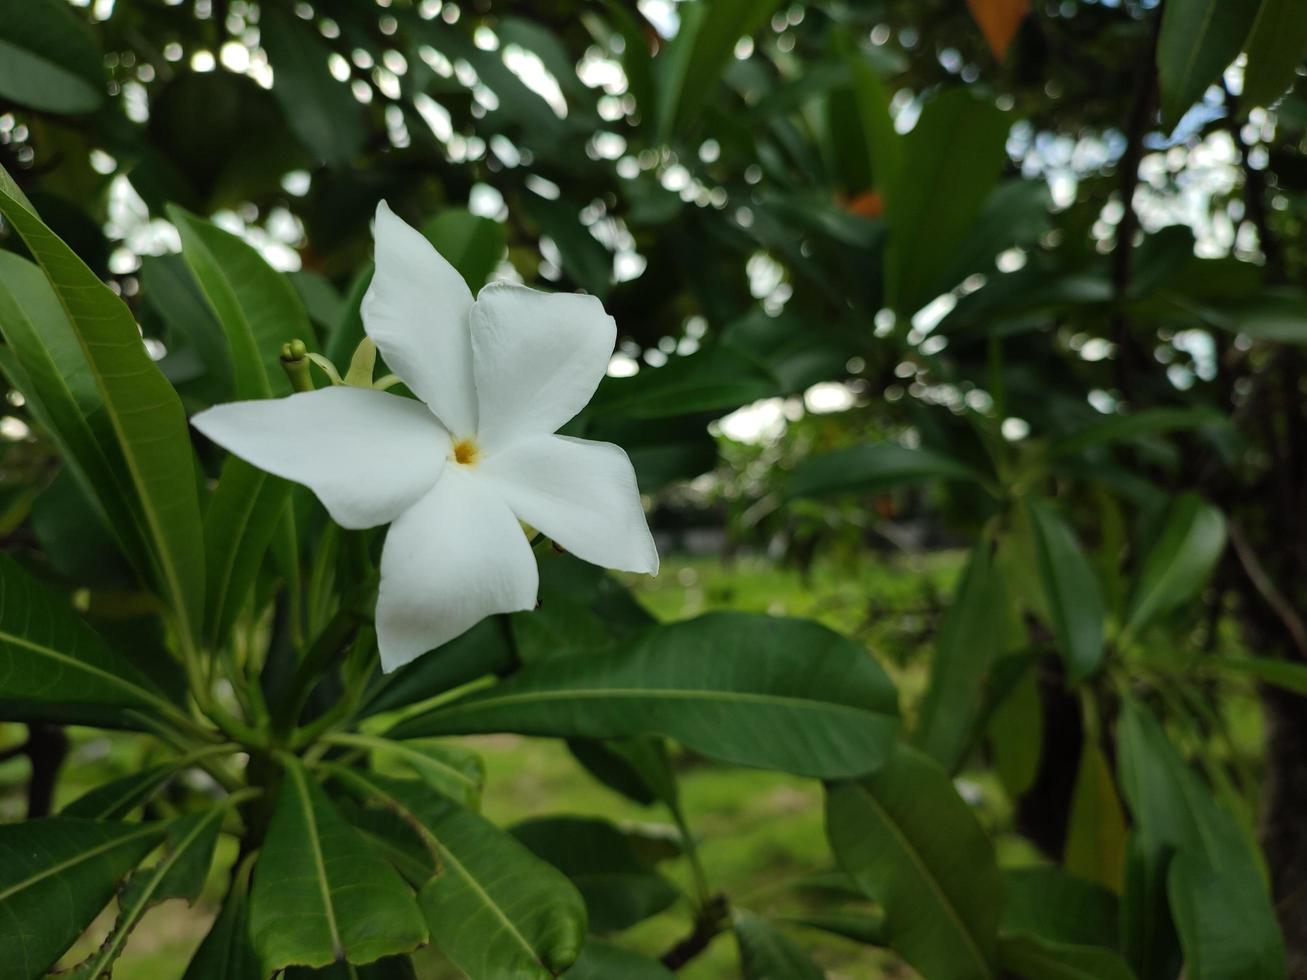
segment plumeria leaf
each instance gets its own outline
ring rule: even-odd
[[[61,241],[37,217],[11,196],[0,190],[0,212],[19,233],[51,283],[70,324],[83,360],[83,369],[93,380],[109,430],[107,443],[121,460],[125,489],[117,479],[111,485],[123,493],[134,518],[132,531],[150,544],[151,576],[170,603],[184,637],[198,636],[204,601],[204,551],[194,464],[184,414],[178,395],[151,360],[129,308]],[[46,386],[35,380],[39,399]],[[61,376],[57,371],[47,380],[55,384]]]
[[[110,934],[90,957],[62,975],[69,980],[98,980],[109,975],[136,925],[148,910],[162,901],[180,898],[192,903],[198,897],[208,874],[226,807],[214,806],[208,810],[179,818],[169,826],[164,849],[155,864],[132,875],[118,897],[119,913]]]
[[[127,708],[175,718],[179,713],[152,682],[115,651],[66,604],[25,572],[13,558],[0,554],[0,705],[10,720],[45,720],[119,727],[139,727]]]
[[[507,681],[403,721],[390,734],[394,737],[500,732],[567,737],[607,738],[651,734],[667,735],[700,752],[725,761],[823,778],[847,777],[873,771],[885,760],[897,729],[896,695],[890,682],[860,646],[810,621],[718,612],[692,621],[653,628],[623,654],[552,659],[525,669]]]
[[[281,789],[255,870],[250,903],[250,926],[252,941],[268,974],[292,965],[323,967],[339,960],[365,964],[391,954],[408,952],[427,940],[427,933],[410,890],[382,857],[342,818],[326,795],[298,761],[286,759]]]
[[[104,72],[102,55],[88,26],[60,0],[9,0],[0,5],[0,98],[40,110],[58,113],[85,113],[96,109],[104,100]]]
[[[172,778],[178,768],[174,763],[156,765],[103,784],[89,791],[70,803],[62,809],[61,816],[104,820],[122,818],[151,798]]]
[[[678,889],[639,858],[632,843],[616,826],[602,819],[577,817],[547,817],[526,821],[511,828],[512,834],[537,856],[561,870],[579,890],[585,902],[591,931],[606,933],[626,929],[666,909],[681,896]]]
[[[188,965],[182,980],[264,980],[262,969],[250,940],[248,904],[251,860],[247,859],[233,873],[231,884],[220,911],[208,933]]]
[[[827,799],[827,832],[838,860],[868,894],[879,901],[886,911],[885,933],[890,945],[921,973],[936,980],[976,980],[999,977],[995,959],[1001,881],[991,842],[945,772],[927,757],[901,745],[884,769],[859,781],[831,784]]]
[[[59,817],[9,825],[0,839],[0,958],[13,976],[24,979],[41,977],[111,899],[120,880],[153,849],[166,831],[162,824],[133,824]]]
[[[592,939],[588,941],[574,964],[563,976],[567,980],[612,980],[619,977],[623,980],[673,980],[675,974],[655,960],[613,945]]]
[[[550,980],[576,961],[585,935],[586,915],[582,897],[561,873],[535,856],[518,841],[478,815],[460,807],[418,781],[392,779],[332,765],[329,770],[335,780],[366,804],[379,805],[400,816],[427,849],[431,878],[419,890],[419,901],[434,943],[473,980],[494,980],[510,976],[528,980]]]
[[[734,932],[740,951],[742,971],[745,980],[822,980],[827,975],[794,941],[767,921],[747,911],[737,909],[734,919]]]

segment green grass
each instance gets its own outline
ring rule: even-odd
[[[717,559],[670,558],[658,579],[631,581],[641,600],[661,619],[679,619],[722,608],[811,617],[863,640],[892,674],[909,702],[925,682],[923,646],[933,631],[935,611],[959,570],[959,556],[945,554],[912,561],[871,558],[856,566],[818,565],[808,577],[753,557],[726,564]],[[722,766],[679,755],[677,759],[684,809],[695,834],[710,885],[742,907],[769,915],[797,907],[785,884],[797,876],[830,867],[832,860],[822,830],[822,789],[817,782],[779,774]],[[594,815],[623,823],[671,828],[668,815],[658,807],[641,808],[589,777],[559,741],[492,736],[466,740],[485,757],[488,779],[483,811],[503,826],[544,814]],[[235,847],[223,846],[203,897],[194,909],[174,900],[151,911],[134,935],[115,972],[115,980],[179,980],[189,956],[202,939],[220,900]],[[132,770],[140,763],[141,741],[81,733],[59,793],[64,803],[97,783]],[[912,976],[882,955],[847,942],[800,930],[792,933],[837,980]],[[621,943],[657,956],[690,931],[691,908],[685,900],[667,912],[621,935]],[[715,980],[739,976],[737,951],[728,933],[679,974],[688,980]],[[431,952],[419,957],[422,976],[434,980],[460,976]],[[688,891],[692,884],[684,859],[665,861],[662,870]],[[77,953],[88,952],[112,925],[107,913],[78,945]],[[20,761],[0,769],[0,785],[21,786]]]

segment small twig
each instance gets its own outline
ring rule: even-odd
[[[1301,658],[1307,661],[1307,627],[1292,606],[1276,586],[1258,560],[1238,524],[1232,522],[1229,527],[1229,535],[1231,543],[1243,569],[1249,580],[1266,603],[1275,614],[1291,637]]]
[[[716,895],[702,908],[691,933],[678,942],[660,957],[660,961],[667,969],[675,971],[686,965],[705,951],[717,935],[724,931],[729,915],[729,902],[725,895]]]

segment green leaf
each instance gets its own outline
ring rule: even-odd
[[[732,927],[740,950],[742,974],[745,980],[822,980],[826,975],[796,943],[765,920],[747,911],[736,910]]]
[[[801,461],[784,485],[789,498],[811,497],[834,493],[879,491],[902,485],[925,483],[936,480],[983,482],[985,477],[965,465],[949,457],[931,450],[910,448],[893,443],[867,443],[811,457]]]
[[[1038,686],[1038,668],[1031,663],[994,708],[986,728],[995,770],[1009,798],[1015,801],[1030,788],[1038,774],[1043,742],[1043,709]]]
[[[8,556],[0,554],[0,707],[11,720],[43,720],[118,726],[132,722],[123,709],[136,709],[173,718],[179,714],[152,683],[94,632],[64,601],[50,593]]]
[[[198,897],[209,871],[226,807],[214,806],[208,810],[179,818],[169,826],[164,852],[153,866],[136,872],[129,880],[119,896],[119,914],[110,934],[91,956],[63,975],[69,980],[97,980],[110,974],[130,935],[144,914],[153,906],[168,899],[184,899],[191,903]]]
[[[657,368],[644,367],[634,375],[622,378],[608,377],[602,380],[589,412],[593,414],[617,413],[636,419],[664,418],[699,412],[724,412],[760,399],[780,395],[780,384],[775,375],[753,357],[729,345],[718,343],[687,356],[673,357],[665,366]]]
[[[574,964],[563,976],[567,980],[668,980],[674,980],[675,974],[653,959],[594,939],[588,941]]]
[[[926,104],[914,129],[904,137],[897,180],[882,189],[888,204],[886,217],[890,233],[884,258],[886,303],[905,319],[934,297],[940,275],[952,262],[1006,163],[1005,145],[1011,119],[988,100],[977,99],[965,86],[949,89]]]
[[[1257,12],[1257,4],[1252,2],[1229,3],[1224,0],[1172,0],[1164,6],[1157,50],[1157,62],[1162,121],[1167,128],[1174,128],[1186,111],[1201,98],[1208,87],[1217,83],[1225,69],[1235,60],[1248,36]]]
[[[165,763],[147,768],[101,785],[87,792],[61,809],[61,816],[104,820],[122,818],[151,798],[177,773],[178,765],[171,763]]]
[[[812,622],[737,613],[715,613],[686,622],[651,628],[623,654],[552,659],[524,669],[508,680],[401,722],[390,737],[502,732],[563,737],[609,738],[645,734],[664,734],[714,759],[822,778],[839,778],[871,772],[885,760],[897,725],[895,692],[884,674],[859,645]]]
[[[532,193],[524,193],[520,199],[521,207],[539,227],[541,233],[553,240],[561,255],[563,271],[581,288],[601,299],[605,297],[612,286],[613,268],[613,257],[609,250],[594,237],[589,228],[580,222],[580,207],[565,199],[547,199]]]
[[[678,899],[680,892],[668,880],[641,861],[629,839],[614,825],[603,819],[576,817],[546,817],[527,821],[510,828],[513,835],[538,857],[560,870],[573,882],[585,901],[590,929],[601,934],[626,929],[666,909]]]
[[[665,741],[658,737],[637,736],[629,738],[604,740],[577,738],[568,740],[568,748],[580,764],[595,778],[611,789],[642,805],[648,805],[660,801],[675,809],[678,804],[678,786],[668,758]]]
[[[897,205],[890,190],[897,185],[902,164],[903,138],[895,131],[893,119],[890,113],[890,94],[886,90],[874,65],[863,54],[847,49],[844,56],[849,65],[852,88],[866,154],[870,164],[874,186],[881,191],[886,212]]]
[[[1031,498],[1027,505],[1044,593],[1060,655],[1066,664],[1068,675],[1072,683],[1078,683],[1096,672],[1102,662],[1104,638],[1104,608],[1096,575],[1072,529],[1051,504]]]
[[[930,685],[922,702],[912,740],[915,746],[951,773],[960,766],[973,740],[974,730],[981,713],[986,679],[994,663],[1003,652],[1007,621],[1007,595],[1003,576],[993,561],[989,541],[980,541],[973,550],[937,636],[930,671]]]
[[[1158,408],[1139,411],[1124,415],[1113,415],[1085,426],[1068,435],[1051,440],[1045,453],[1049,459],[1056,459],[1081,452],[1092,447],[1137,439],[1138,437],[1188,429],[1229,426],[1228,420],[1218,412],[1201,408],[1187,408],[1181,409]]]
[[[58,113],[86,113],[98,108],[105,98],[105,84],[102,57],[90,27],[62,0],[0,0],[0,97],[39,110]]]
[[[235,396],[240,399],[266,398],[290,393],[290,384],[279,363],[282,344],[297,339],[312,342],[313,331],[302,304],[289,281],[266,263],[256,250],[238,237],[176,206],[168,207],[168,216],[182,234],[183,256],[227,336],[231,351],[235,382]]]
[[[163,826],[119,823],[59,817],[9,825],[0,839],[0,957],[16,978],[41,978],[113,896],[119,881],[152,850],[164,833]]]
[[[1277,100],[1294,82],[1296,69],[1307,53],[1307,19],[1296,0],[1262,0],[1246,45],[1247,63],[1244,73],[1241,103],[1248,106],[1267,106]]]
[[[246,859],[233,873],[231,884],[218,916],[190,962],[182,980],[265,980],[259,961],[250,940],[248,898],[252,860]]]
[[[194,465],[184,413],[176,393],[150,359],[129,309],[40,220],[9,196],[0,191],[0,211],[16,229],[54,287],[80,345],[134,493],[132,501],[151,545],[155,578],[168,599],[183,635],[193,639],[198,633],[204,601],[204,552]]]
[[[1097,745],[1087,738],[1082,749],[1071,800],[1063,862],[1067,871],[1119,893],[1124,886],[1127,833],[1125,818],[1117,793],[1110,766]]]
[[[394,870],[349,826],[297,760],[285,759],[282,784],[255,871],[250,903],[250,935],[267,974],[291,965],[326,966],[340,959],[362,965],[388,955],[410,951],[428,939],[413,895]]]
[[[1263,683],[1269,684],[1291,692],[1307,696],[1307,665],[1295,662],[1267,657],[1236,657],[1230,656],[1206,658],[1201,662],[1222,671],[1230,671],[1251,677]]]
[[[955,789],[947,774],[928,758],[903,745],[881,770],[856,782],[833,783],[828,787],[826,817],[828,837],[839,861],[865,891],[885,907],[888,942],[916,969],[932,980],[977,980],[997,977],[995,954],[1002,884],[991,841]]]
[[[714,3],[689,5],[680,9],[680,26],[666,53],[660,58],[658,82],[660,89],[659,124],[662,139],[685,132],[702,112],[706,100],[715,90],[722,72],[733,57],[736,44],[742,37],[751,36],[766,24],[777,4],[777,0],[718,0]]]
[[[1112,892],[1050,866],[1036,866],[1008,870],[1004,876],[1004,900],[999,932],[1008,935],[1018,935],[1076,945],[1116,947],[1118,935],[1118,902]]]
[[[1060,943],[1028,936],[1016,937],[1003,937],[999,943],[999,962],[1004,969],[1025,980],[1136,980],[1134,973],[1116,951],[1101,947]]]
[[[10,251],[0,251],[0,328],[14,360],[6,363],[13,384],[23,392],[33,415],[54,438],[69,470],[108,536],[143,575],[150,575],[149,549],[134,501],[134,493],[84,352],[52,286],[38,267]]]
[[[479,755],[456,744],[429,739],[414,739],[399,741],[362,734],[341,733],[330,738],[338,744],[362,748],[371,752],[376,760],[399,760],[435,790],[461,805],[474,809],[478,807],[485,778],[484,763]]]
[[[424,701],[489,674],[505,672],[513,665],[515,657],[503,617],[496,616],[488,618],[435,651],[390,674],[375,673],[372,685],[359,712],[361,718]]]
[[[342,167],[348,164],[363,147],[367,134],[362,108],[346,84],[336,80],[329,71],[328,60],[331,50],[320,38],[312,22],[305,22],[274,6],[270,6],[260,21],[260,39],[276,78],[271,91],[281,104],[286,119],[293,133],[315,157],[332,167]]]
[[[582,898],[562,874],[530,853],[521,843],[483,818],[460,807],[415,780],[395,780],[334,765],[328,768],[334,779],[367,804],[380,805],[399,815],[420,838],[431,856],[433,877],[420,888],[418,899],[435,944],[472,980],[494,980],[509,976],[530,980],[550,980],[575,962],[585,938],[586,916]]]
[[[224,463],[221,475],[204,517],[208,589],[205,614],[205,636],[210,648],[220,648],[253,588],[269,546],[279,529],[284,535],[290,502],[291,484],[251,465],[238,457],[229,456]]]
[[[291,384],[279,364],[282,345],[295,339],[313,342],[313,329],[291,282],[271,268],[251,245],[178,207],[170,206],[167,213],[181,233],[184,257],[228,340],[234,375],[234,395],[239,399],[262,399],[289,394]],[[275,535],[280,534],[287,556],[298,555],[296,524],[287,509],[289,485],[238,460],[228,461],[205,520],[205,537],[209,547],[205,634],[211,644],[220,645],[252,586],[261,561]],[[284,568],[289,577],[297,577],[296,569]]]
[[[1118,733],[1122,787],[1139,830],[1140,852],[1143,860],[1141,884],[1164,881],[1185,957],[1186,975],[1197,980],[1223,980],[1246,977],[1282,977],[1285,973],[1283,940],[1252,844],[1232,816],[1219,807],[1206,787],[1172,747],[1160,725],[1141,706],[1126,700],[1120,719]]]
[[[347,963],[338,963],[324,969],[314,970],[303,968],[290,968],[281,976],[280,980],[366,980],[418,980],[410,958],[402,956],[385,958],[371,964],[357,967]]]
[[[1185,493],[1176,499],[1168,511],[1160,534],[1147,556],[1135,587],[1126,627],[1131,633],[1191,598],[1204,583],[1226,545],[1226,523],[1222,512],[1193,493]]]
[[[465,209],[451,208],[443,211],[423,226],[422,232],[437,250],[462,276],[474,294],[488,281],[506,250],[506,232],[503,225],[492,219],[476,215]]]

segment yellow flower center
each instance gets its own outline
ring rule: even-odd
[[[458,463],[464,465],[473,465],[477,460],[479,451],[475,441],[469,438],[465,438],[456,442],[453,447],[453,459]]]

